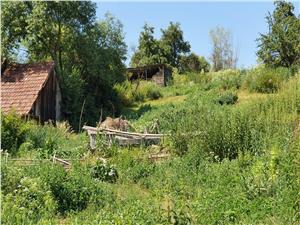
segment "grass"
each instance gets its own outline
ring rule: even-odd
[[[57,213],[51,218],[37,219],[26,223],[53,224],[205,224],[300,224],[299,210],[300,162],[300,75],[290,78],[277,93],[267,94],[252,92],[245,88],[227,88],[232,84],[226,79],[226,91],[237,92],[238,102],[232,105],[220,105],[217,100],[224,91],[221,78],[231,71],[218,74],[217,84],[210,88],[200,82],[193,75],[194,83],[177,84],[161,90],[163,97],[156,100],[148,100],[134,107],[126,108],[123,112],[139,130],[151,127],[153,121],[158,120],[160,132],[172,134],[163,144],[164,150],[171,154],[171,159],[157,163],[147,160],[151,149],[146,147],[128,148],[113,147],[107,165],[115,167],[119,175],[116,183],[94,180],[89,175],[90,168],[103,156],[101,150],[94,153],[82,153],[82,147],[87,141],[85,134],[73,134],[65,133],[63,128],[36,128],[27,141],[38,136],[36,131],[48,137],[56,137],[57,148],[63,155],[86,159],[85,163],[67,174],[73,178],[67,181],[60,179],[62,190],[81,194],[93,196],[89,199],[83,197],[82,207],[78,210],[71,210],[64,214]],[[59,179],[51,169],[39,170],[32,168],[24,169],[14,166],[4,174],[3,190],[14,193],[11,189],[19,183],[19,177],[42,178],[41,174],[45,174],[45,184],[51,183],[52,179]],[[29,151],[25,149],[22,157],[41,150],[33,148]],[[41,142],[40,147],[49,150],[49,144]],[[235,79],[233,83],[235,87],[239,81]],[[96,187],[99,193],[89,186]],[[30,157],[38,157],[34,153]],[[45,203],[40,200],[40,205]]]
[[[163,97],[157,100],[151,100],[144,103],[145,104],[149,104],[153,106],[158,106],[172,103],[173,104],[179,104],[183,102],[187,97],[187,95],[182,95],[178,96],[171,96]]]

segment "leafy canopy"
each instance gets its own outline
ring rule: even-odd
[[[98,120],[101,108],[103,108],[104,114],[114,113],[119,108],[112,87],[115,83],[123,79],[124,63],[127,47],[124,41],[124,36],[123,27],[120,21],[108,14],[103,21],[95,21],[96,8],[96,4],[89,1],[61,2],[34,1],[32,2],[1,2],[2,10],[2,23],[1,30],[2,40],[1,44],[2,50],[2,59],[14,60],[15,56],[23,47],[27,53],[27,61],[32,62],[54,60],[56,67],[56,71],[58,75],[63,95],[63,113],[75,128],[77,128],[83,101],[87,107],[84,108],[82,124],[86,122],[93,124]]]
[[[131,61],[131,66],[140,66],[159,63],[164,63],[170,65],[174,67],[178,67],[180,58],[184,54],[190,52],[190,44],[184,40],[183,33],[180,27],[180,23],[173,23],[171,22],[165,30],[161,28],[162,35],[160,39],[155,39],[154,34],[154,27],[152,27],[147,24],[144,25],[143,30],[140,34],[138,48],[133,55]]]
[[[258,43],[258,49],[257,54],[260,60],[267,65],[276,67],[281,66],[288,67],[295,64],[300,63],[300,15],[297,17],[294,12],[294,8],[293,4],[285,1],[277,1],[274,3],[276,7],[273,13],[269,13],[267,17],[266,17],[269,29],[269,32],[266,34],[260,34],[260,37],[257,39]]]

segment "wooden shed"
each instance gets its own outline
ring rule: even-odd
[[[160,86],[166,86],[168,81],[171,79],[172,75],[171,69],[164,64],[154,64],[156,65],[151,65],[140,67],[133,68],[129,68],[128,67],[127,72],[129,75],[129,80],[131,81],[139,79],[150,81],[154,82],[155,83]]]
[[[61,119],[61,90],[55,73],[53,61],[48,63],[22,64],[14,64],[7,67],[1,75],[1,110],[4,114],[13,109],[19,115],[32,117],[37,119],[42,122],[50,120],[55,121]]]

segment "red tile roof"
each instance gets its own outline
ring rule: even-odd
[[[1,111],[5,113],[6,112],[13,108],[17,113],[22,115],[29,113],[32,106],[38,96],[39,92],[42,88],[46,82],[49,74],[54,64],[52,61],[48,63],[24,64],[15,64],[6,69],[2,75],[1,73]]]

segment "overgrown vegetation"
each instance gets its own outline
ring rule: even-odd
[[[2,158],[2,180],[3,222],[8,224],[31,223],[57,223],[63,219],[67,224],[76,223],[127,223],[175,223],[208,224],[221,223],[225,224],[238,223],[274,223],[290,224],[299,221],[297,206],[299,179],[297,162],[300,158],[299,149],[300,75],[294,75],[283,70],[288,75],[281,83],[278,91],[270,95],[247,102],[236,98],[247,86],[243,84],[255,74],[264,74],[264,68],[247,71],[232,71],[196,75],[209,77],[215,75],[214,79],[195,79],[196,74],[181,75],[183,79],[174,81],[177,88],[170,86],[161,91],[169,95],[161,100],[184,93],[189,96],[182,102],[150,106],[144,113],[132,120],[134,126],[141,130],[152,127],[155,120],[158,127],[156,131],[171,134],[163,143],[163,147],[172,155],[171,159],[160,163],[149,162],[148,155],[152,148],[121,148],[114,145],[110,149],[99,144],[97,153],[87,153],[87,139],[84,134],[73,134],[68,124],[63,124],[38,126],[32,122],[22,122],[27,128],[19,148],[12,146],[15,150],[9,152],[16,156],[35,159],[46,159],[54,155],[73,158],[73,167],[67,172],[63,167],[48,162],[29,167],[16,162],[12,164]],[[105,163],[98,160],[99,156],[106,156],[109,162]],[[3,119],[17,117],[13,115],[2,116]],[[231,82],[237,75],[238,81]],[[271,73],[268,67],[266,74]],[[82,162],[77,161],[84,158]]]
[[[122,115],[127,118],[137,131],[166,134],[161,143],[153,146],[121,147],[114,143],[109,143],[103,135],[97,135],[96,150],[92,151],[88,149],[88,137],[84,132],[74,132],[68,122],[47,123],[42,126],[33,121],[26,121],[13,112],[1,115],[1,212],[1,223],[6,224],[257,224],[299,224],[300,220],[299,190],[300,182],[299,166],[300,156],[300,72],[296,63],[292,66],[267,63],[251,69],[228,69],[215,72],[199,71],[190,71],[184,74],[176,67],[173,72],[173,78],[166,88],[145,81],[112,83],[116,99],[123,104]],[[171,24],[169,29],[163,32],[166,43],[170,40],[170,31],[177,31],[180,37],[179,25]],[[153,161],[151,155],[155,153],[169,154],[169,158],[161,161]],[[70,167],[64,167],[55,161],[53,156],[65,159],[72,163]],[[289,3],[276,3],[276,10],[292,10]],[[174,64],[180,61],[179,55],[168,55]],[[17,14],[22,13],[27,3],[20,3]],[[104,23],[100,27],[110,33],[111,26]],[[96,115],[99,111],[92,108],[84,109]],[[144,35],[153,33],[150,27],[146,27]],[[38,6],[47,8],[56,5],[48,4]],[[90,85],[85,91],[94,90],[95,86]],[[78,76],[76,71],[69,76]],[[94,67],[90,72],[98,71]],[[283,15],[279,12],[273,16]]]

